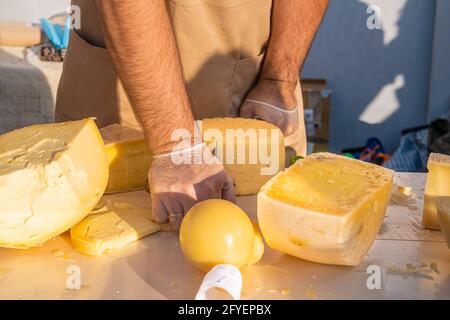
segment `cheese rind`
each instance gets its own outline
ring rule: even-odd
[[[71,236],[72,246],[77,250],[85,254],[97,256],[101,255],[107,251],[118,249],[130,243],[160,230],[160,225],[152,220],[151,209],[138,208],[128,203],[106,200],[100,206],[87,217],[72,228],[70,232]]]
[[[441,230],[447,243],[449,250],[450,248],[450,196],[448,197],[438,197],[436,202],[438,215],[440,224]]]
[[[14,131],[0,136],[0,246],[12,248],[26,248],[37,246],[67,230],[86,216],[94,207],[103,194],[108,180],[108,166],[104,145],[97,127],[92,119],[53,124],[36,125]]]
[[[258,194],[257,212],[259,225],[266,242],[271,248],[307,260],[327,264],[355,266],[359,264],[371,246],[383,221],[393,182],[393,171],[368,163],[328,153],[319,153],[308,156],[305,160],[299,160],[292,166],[269,181]]]
[[[429,157],[427,165],[428,171],[424,199],[424,206],[422,223],[424,227],[431,229],[440,230],[440,226],[436,206],[436,199],[441,196],[450,196],[450,156],[442,154],[431,153]]]
[[[100,131],[104,140],[109,164],[109,178],[106,193],[114,193],[127,191],[140,190],[144,188],[146,183],[149,169],[151,165],[152,155],[141,131],[117,124],[115,124],[102,128]]]

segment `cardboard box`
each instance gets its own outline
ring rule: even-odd
[[[328,144],[329,140],[329,124],[330,120],[331,98],[332,94],[331,90],[327,88],[327,81],[323,79],[303,79],[301,82],[302,92],[304,105],[305,121],[308,142],[315,143]]]

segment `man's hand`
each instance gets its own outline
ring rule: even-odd
[[[254,89],[251,90],[240,109],[240,116],[244,118],[257,118],[273,124],[280,128],[285,136],[287,136],[295,132],[299,125],[298,104],[295,92],[296,84],[292,84],[287,82],[268,80],[261,80]]]
[[[249,93],[240,110],[240,116],[248,118],[259,118],[278,126],[283,132],[286,137],[295,132],[299,125],[299,112],[303,112],[302,101],[297,101],[295,92],[301,70],[310,47],[328,5],[329,0],[273,0],[273,6],[271,34],[265,60],[257,86]],[[292,110],[297,107],[297,111]]]
[[[219,199],[223,199],[235,202],[232,180],[225,171],[223,165],[214,157],[206,146],[202,146],[189,157],[192,160],[200,154],[203,155],[203,164],[176,164],[173,160],[171,156],[157,157],[153,160],[148,177],[151,194],[153,216],[156,222],[161,223],[167,223],[170,215],[182,215],[186,214],[188,210],[198,202],[213,198]]]

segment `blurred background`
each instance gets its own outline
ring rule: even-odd
[[[450,18],[450,0],[333,0],[317,36],[302,72],[305,113],[310,144],[309,152],[324,150],[343,153],[356,157],[369,157],[371,161],[379,162],[400,171],[423,171],[429,151],[449,152],[448,122],[450,103]],[[57,61],[61,51],[43,51],[42,47],[32,49],[2,44],[2,33],[0,34],[0,133],[34,123],[52,121],[54,101],[62,63]],[[11,29],[11,22],[37,25],[44,16],[54,23],[64,23],[64,18],[54,16],[65,12],[71,1],[66,0],[0,0],[0,23],[7,24]],[[368,27],[374,16],[373,6],[379,9],[380,27],[375,29]],[[375,160],[377,149],[381,154],[381,158]],[[42,55],[47,55],[44,60],[55,60],[51,62],[41,60]]]

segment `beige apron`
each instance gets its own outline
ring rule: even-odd
[[[166,4],[173,27],[179,51],[185,80],[193,112],[196,119],[219,117],[235,117],[239,115],[239,109],[248,91],[253,87],[258,76],[270,33],[270,20],[272,0],[167,0]],[[92,116],[97,117],[97,124],[101,127],[118,122],[131,127],[140,128],[105,46],[98,19],[98,13],[94,0],[73,0],[73,4],[81,7],[81,30],[72,32],[57,97],[55,116],[56,121],[72,120]],[[294,134],[286,138],[287,144],[303,155],[307,145],[303,127]],[[303,121],[303,110],[301,101],[300,86],[298,89],[300,121]]]

